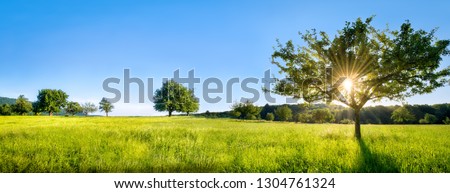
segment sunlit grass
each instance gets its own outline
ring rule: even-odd
[[[7,172],[450,172],[450,126],[442,125],[362,125],[363,141],[358,141],[353,138],[353,125],[317,124],[303,124],[255,121],[251,122],[226,119],[209,119],[185,117],[74,117],[0,117],[0,172]]]

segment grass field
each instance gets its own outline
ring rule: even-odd
[[[269,122],[251,122],[226,119],[209,119],[185,117],[12,117],[0,117],[0,172],[450,172],[450,125],[362,125],[363,141],[353,139],[353,125],[317,124],[304,124]]]

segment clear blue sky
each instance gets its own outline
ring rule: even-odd
[[[388,23],[391,29],[398,29],[401,23],[409,19],[415,28],[430,30],[438,26],[437,38],[442,39],[450,39],[449,11],[450,3],[446,1],[309,1],[110,1],[24,1],[0,1],[0,96],[13,97],[23,94],[31,100],[36,100],[38,89],[49,88],[62,89],[70,95],[69,100],[80,102],[92,101],[97,104],[103,96],[113,97],[102,89],[103,80],[109,77],[117,77],[123,80],[123,68],[131,69],[131,76],[144,79],[151,77],[155,79],[155,88],[160,87],[162,77],[172,77],[173,70],[180,69],[181,76],[187,76],[188,70],[195,69],[195,75],[203,81],[209,77],[216,77],[225,82],[230,78],[237,77],[242,78],[251,77],[262,78],[265,70],[270,69],[278,78],[277,68],[269,62],[277,38],[284,42],[291,39],[300,44],[298,33],[313,28],[333,34],[343,27],[345,21],[353,21],[358,17],[376,16],[373,24],[382,29]],[[137,90],[134,84],[131,91],[131,104],[116,103],[116,108],[112,115],[160,115],[152,109],[153,104],[147,100],[145,104],[138,104]],[[406,102],[413,104],[429,104],[449,102],[450,86],[436,90],[433,94],[411,97]],[[228,110],[230,105],[223,100],[220,104],[208,104],[202,101],[200,111],[217,111]],[[234,101],[249,96],[236,87],[232,94]],[[201,83],[195,86],[197,96],[202,96]],[[450,60],[447,56],[441,65],[450,66]],[[249,86],[260,90],[261,84]],[[122,90],[123,84],[113,86]],[[265,100],[260,100],[258,104],[265,104]],[[220,96],[225,99],[225,94],[211,96]],[[386,102],[382,104],[395,104],[392,102]]]

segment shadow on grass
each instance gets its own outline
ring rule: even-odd
[[[395,159],[385,154],[376,153],[371,150],[367,145],[364,139],[359,139],[358,144],[360,148],[361,158],[359,167],[358,167],[356,172],[365,173],[398,173],[400,172],[395,162]]]

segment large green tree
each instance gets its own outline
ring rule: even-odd
[[[164,82],[161,88],[155,91],[154,102],[154,109],[159,112],[166,111],[169,113],[169,118],[173,112],[185,112],[189,114],[190,112],[194,112],[198,110],[198,103],[195,98],[193,91],[189,90],[181,84],[173,80],[168,81]]]
[[[40,110],[36,110],[36,112],[40,112],[45,111],[43,112],[48,112],[50,116],[52,116],[54,112],[55,113],[59,112],[65,105],[67,101],[68,96],[65,92],[61,90],[51,89],[42,89],[41,91],[40,89],[37,98],[37,108]]]
[[[16,100],[15,104],[11,106],[13,107],[12,108],[13,112],[19,115],[23,115],[28,113],[32,111],[32,104],[28,99],[23,96],[25,95],[20,95]]]
[[[114,110],[114,106],[110,101],[103,97],[101,101],[99,103],[99,109],[101,112],[105,112],[107,118],[110,111],[111,113],[113,108]]]
[[[291,40],[284,44],[279,43],[272,56],[273,62],[287,78],[277,82],[272,91],[279,94],[303,99],[308,102],[323,100],[330,102],[334,100],[353,108],[355,119],[355,138],[361,138],[360,123],[360,111],[367,102],[373,100],[378,101],[383,99],[398,100],[417,94],[431,93],[435,88],[442,87],[449,81],[445,79],[450,73],[450,68],[440,68],[442,57],[450,53],[448,49],[449,40],[438,40],[435,36],[435,29],[429,32],[422,30],[414,30],[408,20],[402,24],[399,30],[386,29],[382,30],[376,29],[371,25],[372,17],[364,21],[359,18],[354,22],[347,22],[344,28],[332,38],[324,32],[308,31],[300,36],[307,45],[296,48]]]

